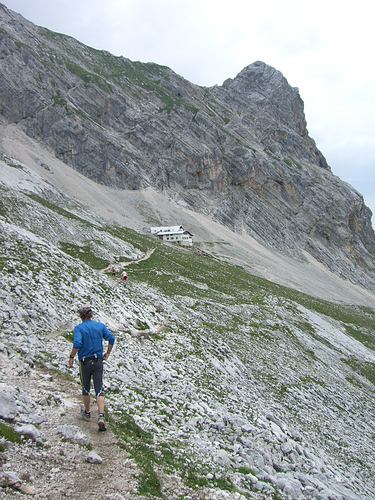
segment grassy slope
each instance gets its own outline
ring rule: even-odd
[[[308,309],[340,323],[348,334],[374,351],[375,312],[367,308],[340,305],[321,300],[251,275],[247,271],[203,254],[196,248],[188,250],[163,244],[152,238],[122,227],[103,225],[98,229],[108,236],[128,242],[144,251],[155,248],[154,254],[147,260],[133,265],[129,270],[130,279],[134,282],[148,285],[160,291],[161,295],[172,298],[184,297],[192,300],[191,311],[213,311],[210,320],[203,323],[197,328],[192,327],[191,332],[199,350],[203,328],[214,339],[219,339],[225,334],[228,343],[242,341],[236,332],[246,330],[258,344],[270,345],[280,341],[272,332],[273,325],[269,328],[262,326],[262,320],[269,318],[277,319],[272,308],[272,302],[292,310],[299,304]],[[143,475],[140,479],[140,492],[159,496],[161,492],[157,471],[162,467],[164,471],[179,470],[187,485],[197,484],[204,486],[201,475],[195,474],[193,466],[186,467],[183,459],[179,459],[169,444],[159,447],[159,454],[155,454],[150,435],[139,427],[129,414],[123,423],[116,424],[115,427],[126,448],[140,465]],[[324,382],[308,374],[295,383],[277,384],[272,376],[263,374],[263,383],[268,383],[274,394],[282,402],[289,388],[311,385],[315,387],[324,386]],[[54,203],[32,195],[31,200],[58,216],[82,225],[83,232],[93,224]],[[92,252],[75,252],[66,244],[59,248],[94,269],[100,268],[101,260]],[[346,363],[356,372],[365,377],[371,382],[375,382],[374,365],[355,359],[347,359]],[[235,313],[235,307],[245,305],[254,312],[251,321]],[[8,203],[1,206],[1,215],[10,221],[13,207]],[[214,313],[218,304],[229,308],[225,321]],[[280,324],[278,335],[291,336],[291,330]],[[315,330],[310,323],[298,325],[313,336]],[[311,364],[316,361],[314,352],[304,352]],[[217,483],[217,487],[231,490],[233,485]],[[209,380],[202,380],[202,386],[208,387],[213,384]],[[184,354],[176,351],[176,356],[181,356],[182,365]],[[217,393],[218,399],[225,396]],[[296,314],[296,325],[299,320]]]

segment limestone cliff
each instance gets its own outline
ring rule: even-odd
[[[57,157],[97,182],[130,190],[153,186],[185,201],[193,209],[204,213],[238,231],[245,231],[268,245],[303,260],[307,252],[338,274],[366,287],[375,289],[375,239],[370,220],[371,213],[358,192],[332,174],[328,165],[307,131],[302,100],[297,89],[291,87],[281,73],[261,62],[253,63],[221,86],[205,88],[190,83],[165,66],[136,62],[85,46],[73,38],[38,27],[0,4],[0,113],[7,122],[16,124],[55,153]]]

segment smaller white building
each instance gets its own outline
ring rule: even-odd
[[[184,246],[192,246],[193,240],[193,234],[182,227],[184,226],[162,226],[158,227],[151,227],[150,230],[151,234],[153,234],[161,240],[170,242],[177,243]]]

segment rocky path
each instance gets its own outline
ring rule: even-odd
[[[94,406],[92,410],[92,422],[84,422],[80,416],[80,389],[78,384],[41,369],[35,370],[28,367],[17,357],[8,356],[3,352],[0,359],[6,373],[7,384],[0,384],[1,413],[8,412],[8,419],[15,429],[23,428],[26,435],[20,444],[5,444],[5,450],[1,455],[2,470],[0,474],[1,481],[0,498],[9,498],[24,493],[43,499],[55,500],[67,497],[75,499],[98,499],[119,500],[129,498],[138,499],[136,477],[137,467],[117,444],[117,439],[109,429],[103,433],[97,432],[97,413]],[[27,376],[19,377],[20,372],[28,371]],[[90,459],[102,463],[89,463]],[[13,486],[5,487],[13,482]]]
[[[155,250],[155,248],[148,250],[143,257],[135,261],[130,261],[123,264],[124,268],[125,267],[136,264],[142,261],[148,260],[151,257]]]
[[[80,500],[140,500],[146,498],[137,493],[139,468],[120,446],[110,427],[104,434],[97,431],[97,409],[92,405],[92,421],[87,422],[82,419],[80,413],[81,404],[79,383],[59,373],[36,366],[10,351],[0,342],[0,365],[5,382],[0,383],[0,499],[11,499],[17,497],[31,497],[43,500],[58,500],[65,498]],[[207,488],[197,493],[183,486],[178,476],[164,477],[163,498],[170,500],[181,498],[188,500],[245,500],[243,495]],[[20,444],[4,437],[4,427],[15,430],[21,438]],[[264,497],[255,493],[247,498],[260,499]]]
[[[148,250],[144,255],[144,256],[139,259],[130,261],[128,262],[123,262],[115,264],[111,264],[106,267],[106,268],[102,270],[102,272],[110,276],[115,277],[116,274],[119,273],[123,272],[125,268],[135,264],[137,264],[143,261],[147,260],[151,257],[155,250],[155,248]]]

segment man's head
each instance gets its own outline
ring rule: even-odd
[[[78,309],[78,312],[82,321],[84,321],[92,318],[93,314],[93,310],[92,310],[91,306],[83,306]]]

